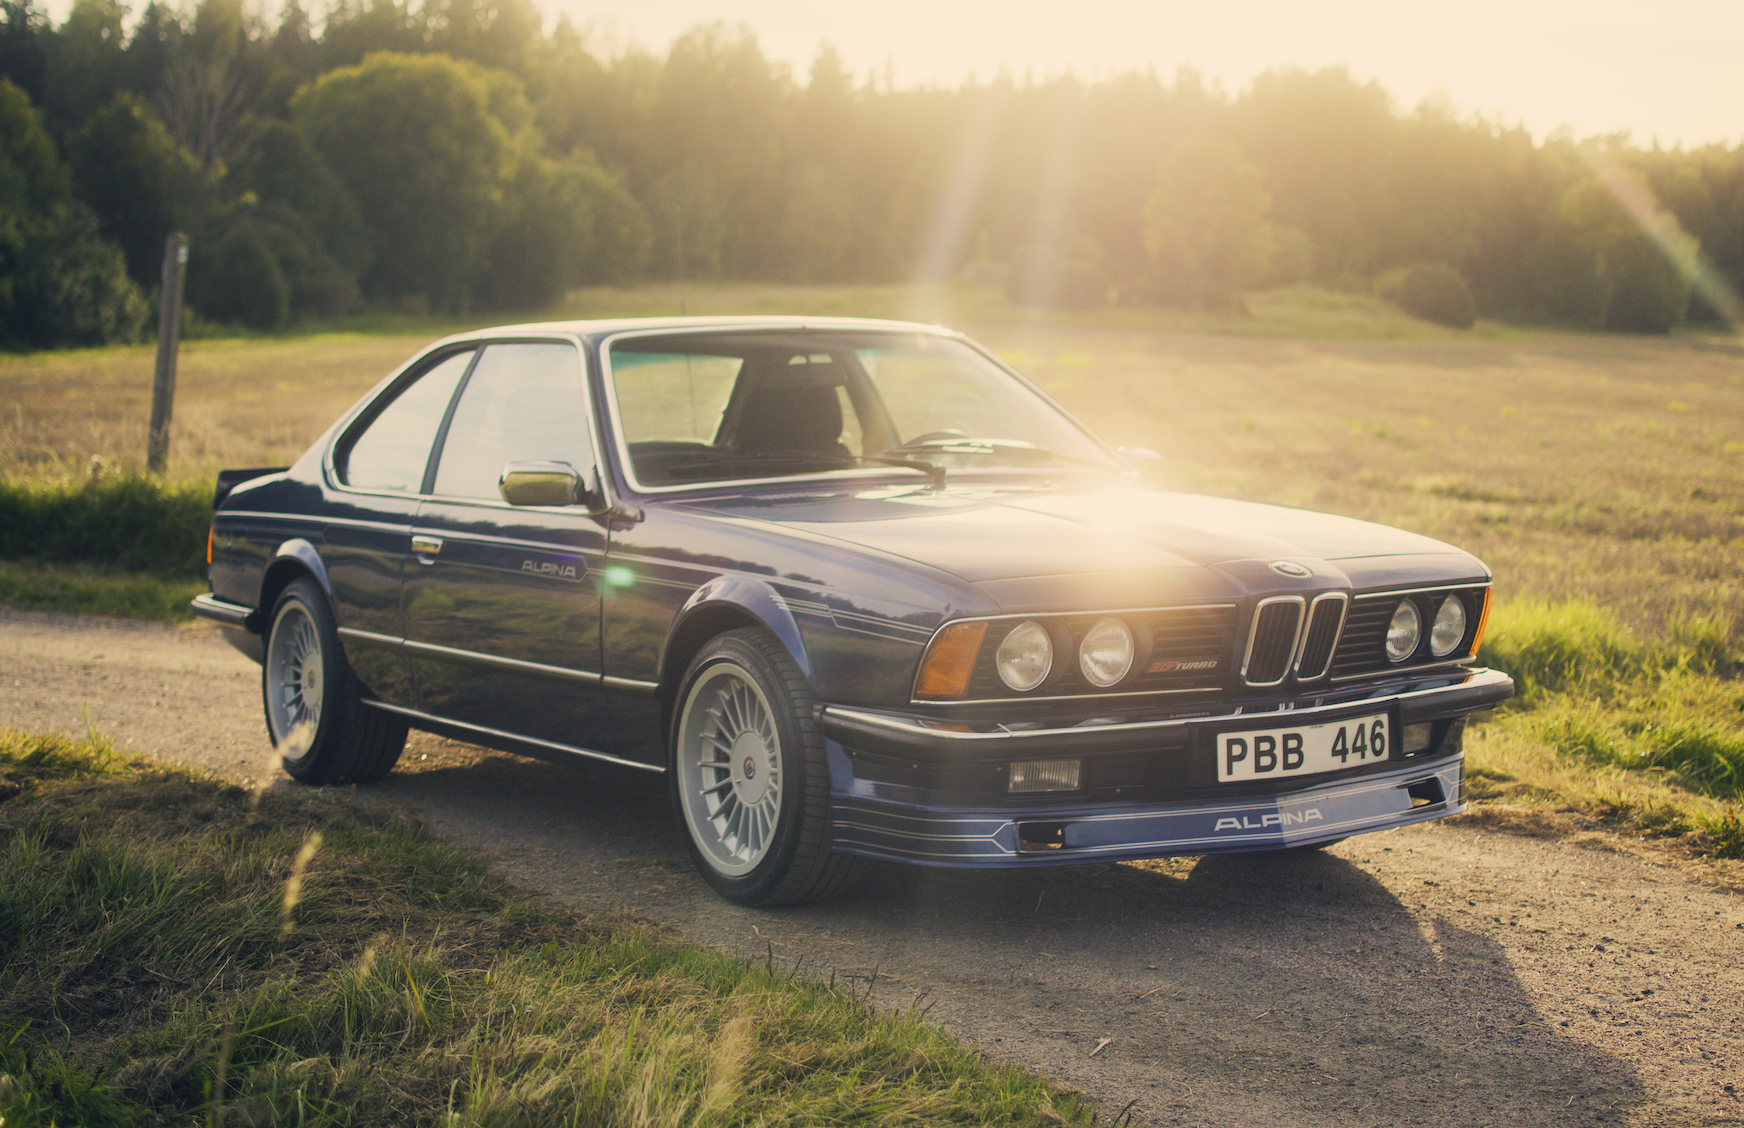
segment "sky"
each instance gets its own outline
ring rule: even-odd
[[[1187,65],[1234,94],[1267,68],[1345,66],[1360,80],[1377,80],[1405,110],[1430,97],[1445,99],[1462,117],[1477,113],[1509,125],[1523,124],[1539,139],[1566,126],[1579,137],[1628,130],[1637,144],[1688,145],[1744,140],[1744,0],[1464,0],[1431,4],[1409,0],[1051,0],[565,0],[540,0],[542,7],[594,32],[603,47],[633,43],[661,53],[682,32],[706,22],[743,23],[753,31],[767,56],[788,63],[802,81],[822,42],[834,45],[857,75],[894,76],[897,85],[957,85],[972,74],[986,80],[1003,68],[1019,79],[1072,73],[1083,78],[1150,66],[1167,77]]]

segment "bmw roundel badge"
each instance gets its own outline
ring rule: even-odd
[[[1283,576],[1294,578],[1305,578],[1311,575],[1311,569],[1292,561],[1278,560],[1270,564],[1271,569]]]

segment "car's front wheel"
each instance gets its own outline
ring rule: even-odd
[[[383,778],[398,760],[408,733],[401,719],[363,704],[363,690],[340,648],[335,621],[321,588],[306,577],[287,584],[274,606],[263,662],[263,701],[270,738],[284,750],[283,766],[299,782],[315,784],[369,783]]]
[[[762,629],[746,628],[720,635],[705,644],[690,664],[678,695],[671,733],[671,777],[675,807],[685,829],[692,856],[705,879],[724,897],[744,905],[768,907],[818,900],[842,892],[854,877],[855,858],[832,851],[825,744],[812,717],[813,696],[808,681],[778,640]]]

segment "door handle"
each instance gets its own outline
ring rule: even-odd
[[[441,539],[435,537],[414,535],[411,541],[413,553],[422,556],[434,556],[440,553],[443,543]]]

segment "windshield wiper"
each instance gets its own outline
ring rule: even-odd
[[[903,467],[927,474],[933,489],[943,489],[946,481],[946,468],[938,464],[919,459],[881,455],[856,455],[791,448],[782,448],[737,454],[725,454],[685,463],[672,469],[672,473],[685,473],[703,468],[731,464],[766,462],[828,462],[840,467],[851,468],[867,462]]]
[[[886,454],[897,453],[913,450],[962,455],[1007,456],[1022,462],[1064,462],[1107,472],[1115,468],[1105,462],[1060,454],[1048,448],[1039,447],[1022,440],[960,436],[941,437],[921,438],[887,449]]]

